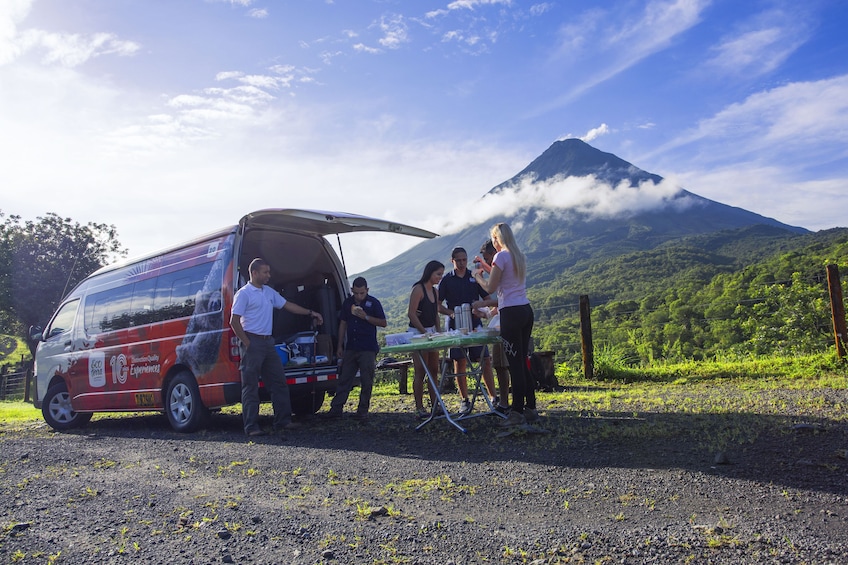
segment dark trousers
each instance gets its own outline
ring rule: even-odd
[[[261,374],[263,383],[270,393],[274,414],[274,427],[278,428],[290,422],[292,413],[289,392],[282,362],[275,349],[273,338],[249,334],[250,346],[245,349],[242,344],[240,368],[242,385],[242,412],[245,433],[259,429],[259,379]]]
[[[345,350],[342,361],[336,392],[331,403],[331,410],[341,412],[352,389],[357,369],[360,375],[360,393],[357,413],[361,415],[367,414],[369,410],[376,367],[376,352],[368,351]]]
[[[535,383],[527,365],[527,360],[529,353],[529,347],[534,321],[534,315],[531,305],[526,305],[506,307],[499,309],[500,317],[501,337],[503,341],[503,348],[508,360],[510,370],[512,390],[512,409],[520,413],[526,408],[536,409]]]

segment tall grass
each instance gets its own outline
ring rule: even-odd
[[[704,361],[669,362],[657,361],[647,366],[634,366],[634,360],[627,356],[624,349],[612,345],[599,348],[595,354],[594,379],[598,381],[610,381],[627,383],[648,381],[680,383],[685,380],[736,379],[787,379],[802,385],[805,381],[830,382],[833,388],[845,388],[848,377],[848,359],[840,360],[834,352],[804,355],[764,356],[744,355],[723,355]],[[556,372],[560,384],[585,380],[581,372],[566,364],[561,364]]]

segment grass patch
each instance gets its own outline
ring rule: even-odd
[[[0,404],[0,424],[18,424],[41,420],[42,416],[41,411],[37,409],[30,403],[22,401],[2,401]]]

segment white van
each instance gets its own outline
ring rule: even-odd
[[[94,412],[163,411],[176,431],[191,432],[204,424],[211,410],[240,402],[239,348],[237,339],[228,322],[235,291],[249,281],[248,264],[258,256],[270,263],[272,275],[269,285],[295,303],[323,314],[324,324],[315,329],[308,318],[275,309],[273,336],[278,344],[303,343],[305,336],[312,336],[311,355],[307,364],[285,366],[294,414],[312,414],[321,407],[326,392],[335,390],[339,307],[350,292],[345,266],[325,236],[358,231],[380,231],[426,238],[437,236],[431,232],[397,223],[345,213],[270,208],[247,214],[235,225],[151,255],[102,268],[86,278],[65,297],[45,329],[32,328],[31,338],[39,341],[35,357],[35,406],[41,409],[47,424],[60,431],[86,424]]]

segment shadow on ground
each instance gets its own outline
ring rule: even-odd
[[[489,415],[464,421],[468,433],[459,432],[443,419],[434,421],[416,432],[418,422],[408,413],[375,412],[365,424],[349,418],[330,420],[319,414],[302,421],[299,429],[287,432],[284,437],[271,435],[248,439],[243,435],[240,415],[214,413],[207,428],[192,434],[173,433],[164,416],[158,414],[95,418],[86,428],[69,432],[93,439],[104,436],[181,442],[187,450],[195,442],[251,442],[272,448],[283,446],[323,450],[341,450],[432,461],[481,463],[485,462],[514,461],[568,468],[680,469],[784,486],[848,495],[848,426],[844,421],[742,413],[707,414],[594,412],[558,410],[542,410],[545,435],[522,432],[505,435],[496,417]],[[268,430],[272,423],[270,416],[263,416],[262,425]]]

